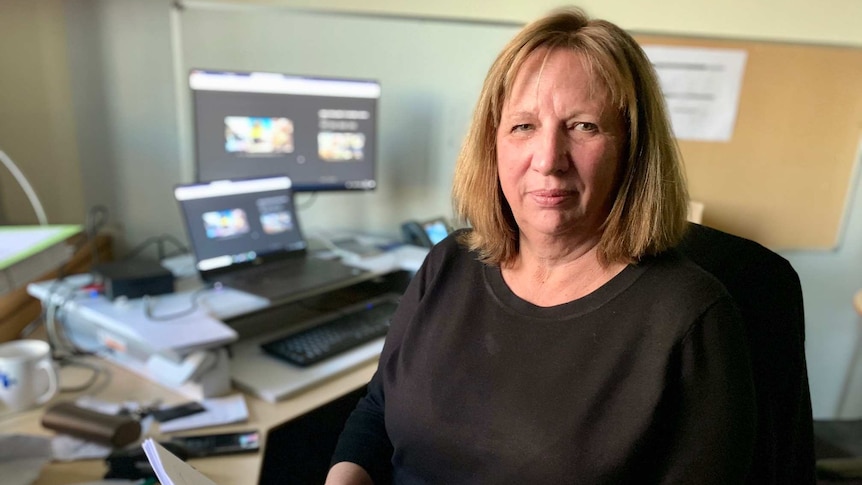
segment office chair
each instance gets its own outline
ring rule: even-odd
[[[802,292],[798,275],[786,259],[755,242],[691,222],[690,227],[679,251],[721,281],[737,304],[745,322],[750,351],[757,406],[757,430],[752,467],[747,483],[762,485],[815,484],[815,467],[812,413],[804,345],[805,336]]]
[[[268,432],[264,455],[262,461],[258,485],[319,485],[324,483],[330,467],[330,462],[345,422],[357,403],[366,394],[366,386],[363,385],[326,404],[312,410],[272,429]]]

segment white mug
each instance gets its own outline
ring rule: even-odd
[[[51,358],[51,350],[49,344],[41,340],[26,339],[15,340],[0,344],[0,407],[4,407],[10,411],[19,411],[43,404],[52,398],[58,392],[58,380],[56,371]]]

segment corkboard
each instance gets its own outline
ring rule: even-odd
[[[762,42],[715,40],[640,35],[636,38],[643,45],[670,45],[692,47],[743,49],[748,55],[743,80],[737,121],[731,140],[727,143],[679,141],[686,165],[692,199],[704,202],[703,223],[754,240],[774,249],[831,249],[837,245],[847,198],[852,189],[852,175],[862,133],[862,48],[803,45]]]

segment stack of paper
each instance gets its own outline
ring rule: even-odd
[[[214,482],[192,467],[180,459],[150,437],[143,442],[142,446],[147,458],[155,473],[161,485],[216,485]]]

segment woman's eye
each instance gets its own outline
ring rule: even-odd
[[[570,129],[576,131],[590,133],[598,131],[598,128],[596,124],[588,122],[577,122],[572,125]]]
[[[513,126],[511,131],[513,132],[526,131],[532,128],[532,125],[527,123],[522,123],[524,124],[518,124]]]

